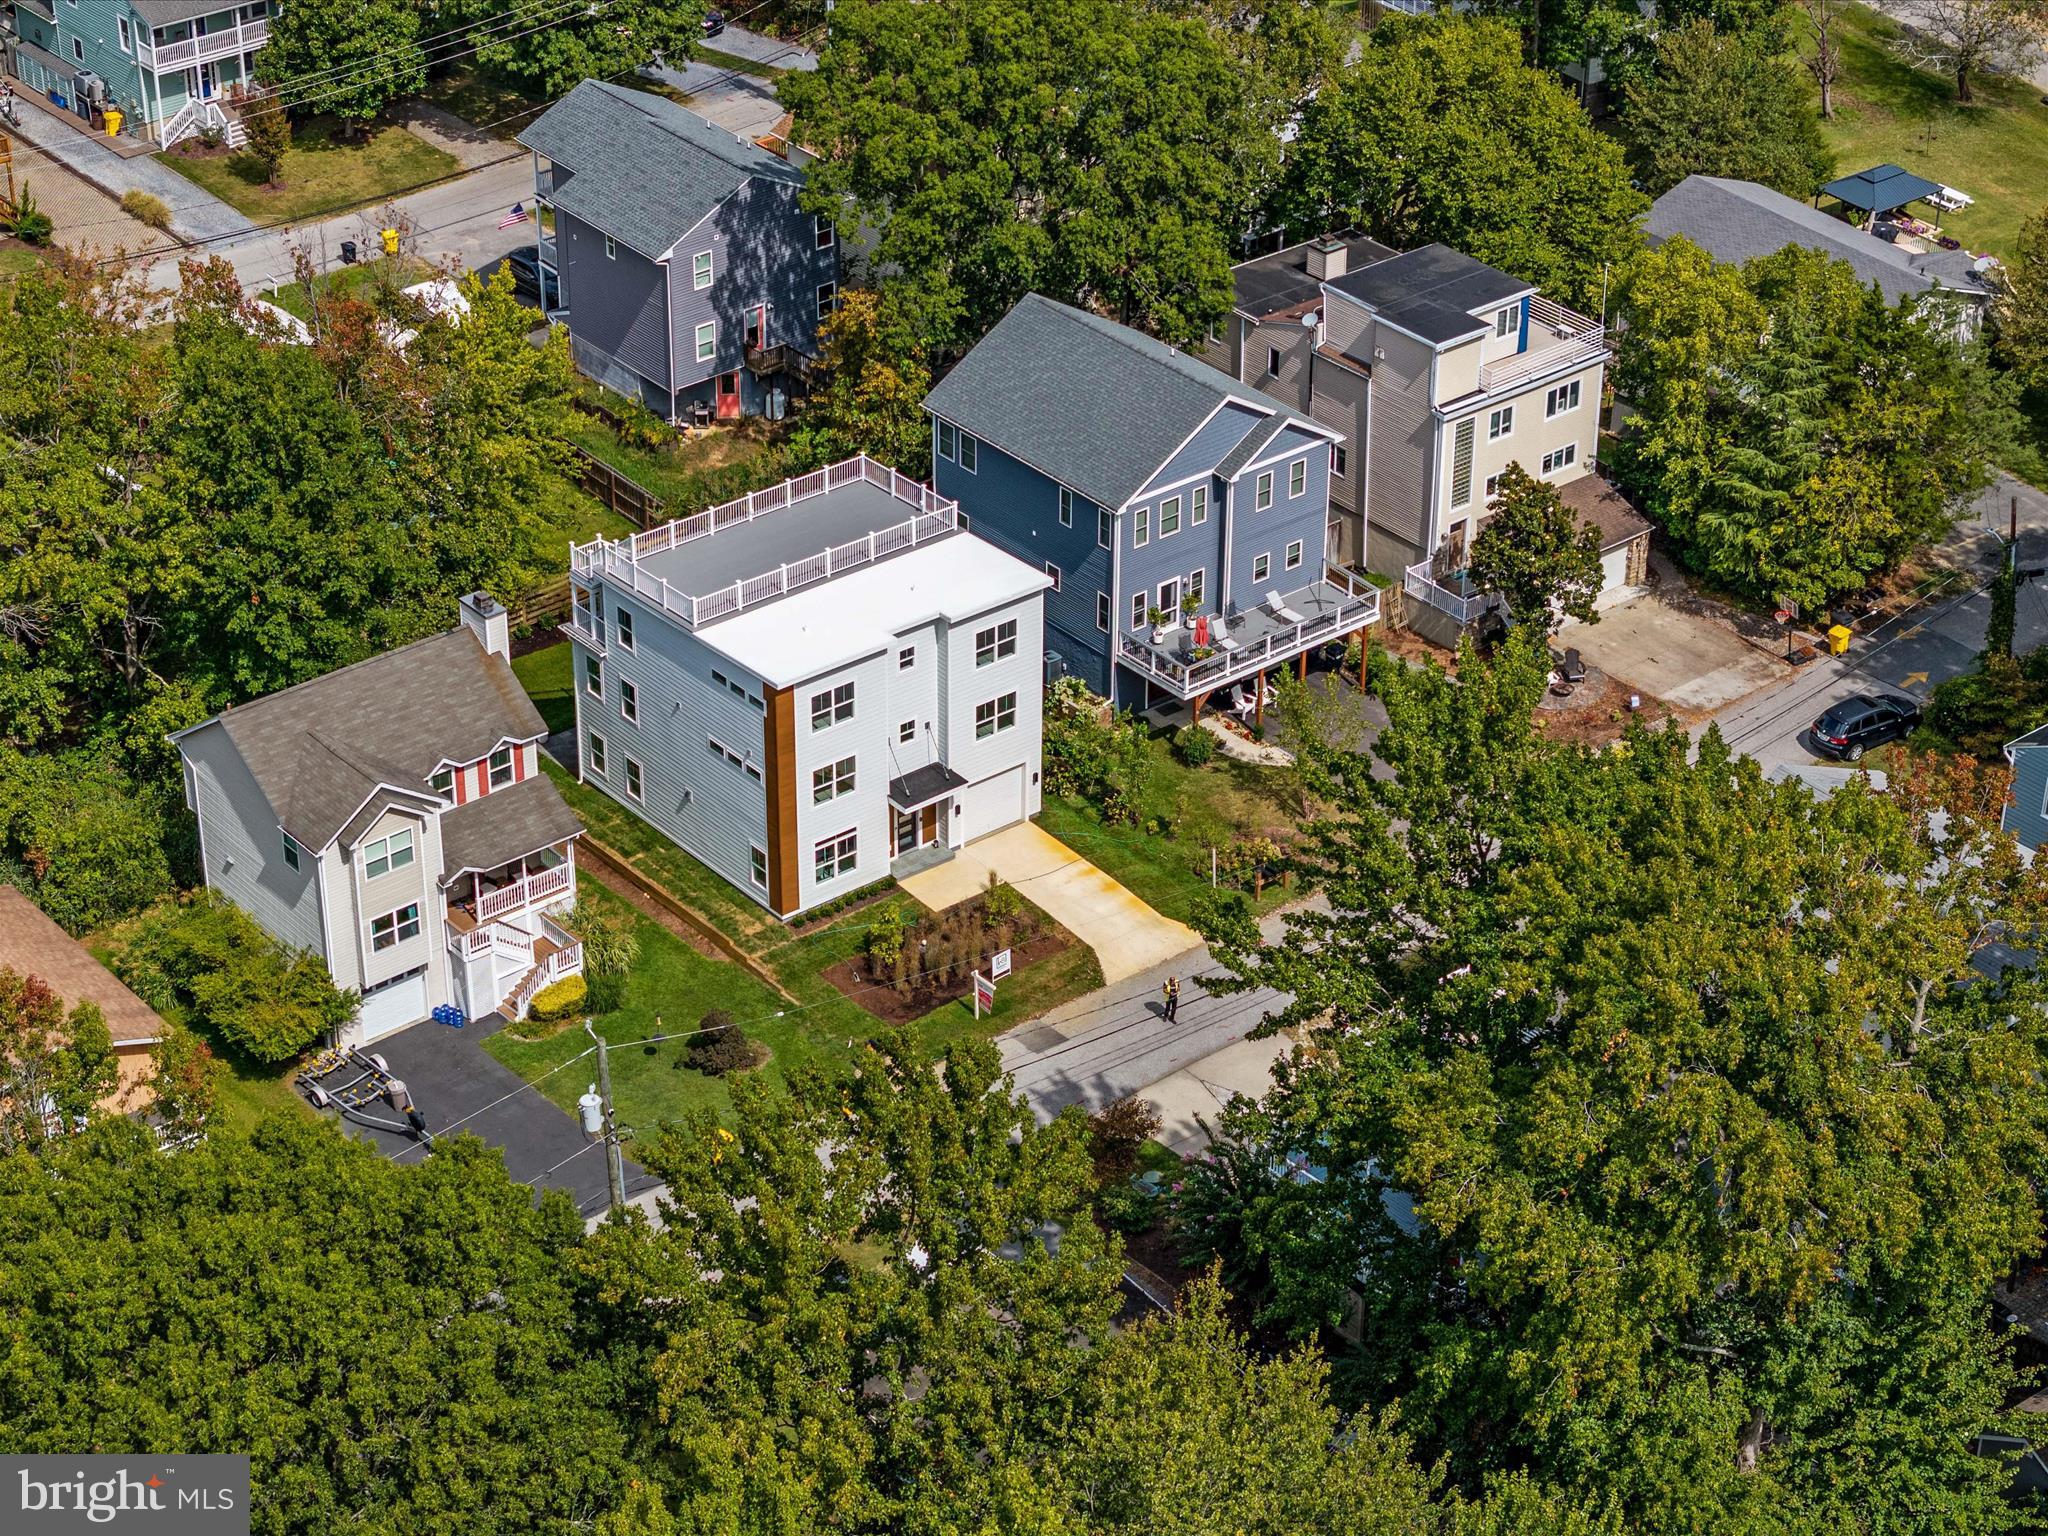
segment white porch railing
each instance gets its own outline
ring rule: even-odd
[[[486,955],[506,958],[531,964],[534,944],[533,937],[502,923],[492,923],[466,931],[459,930],[450,923],[445,925],[450,953],[460,962],[465,963]]]
[[[1493,594],[1485,593],[1460,594],[1436,581],[1431,574],[1432,564],[1427,561],[1406,568],[1404,575],[1404,589],[1408,597],[1420,601],[1449,615],[1462,624],[1470,623],[1484,613],[1493,601]]]
[[[571,570],[582,577],[608,575],[693,628],[956,531],[959,527],[957,505],[923,483],[862,455],[621,540],[597,540],[571,549]],[[905,521],[741,580],[714,592],[698,595],[676,591],[666,579],[640,568],[643,559],[860,481],[876,486],[915,511]]]
[[[587,615],[573,609],[571,618],[561,626],[563,634],[601,659],[608,655],[603,639],[593,627]]]
[[[187,137],[198,135],[210,128],[218,129],[229,148],[240,148],[246,141],[246,132],[239,120],[228,114],[216,100],[190,100],[164,122],[159,133],[160,143],[167,148]]]
[[[1341,599],[1334,607],[1281,629],[1272,630],[1256,641],[1196,661],[1182,662],[1163,654],[1127,632],[1120,637],[1119,659],[1188,699],[1292,659],[1314,645],[1375,623],[1381,614],[1378,588],[1335,567],[1328,567],[1323,580],[1338,589]]]
[[[583,966],[582,945],[571,936],[567,944],[530,969],[520,981],[503,1005],[503,1012],[515,1019],[524,1018],[534,996],[547,985],[566,976],[581,973]]]
[[[485,894],[476,902],[476,915],[480,924],[487,924],[535,903],[563,894],[572,888],[574,875],[572,863],[565,863],[528,875],[518,881]]]
[[[1603,324],[1551,301],[1537,296],[1530,300],[1528,350],[1480,366],[1479,382],[1482,392],[1491,393],[1512,387],[1533,378],[1604,358],[1607,350]]]

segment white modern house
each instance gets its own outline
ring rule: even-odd
[[[487,594],[462,598],[459,627],[222,712],[171,737],[181,753],[186,801],[197,818],[205,880],[278,939],[321,956],[337,984],[361,993],[360,1012],[344,1039],[359,1044],[423,1019],[450,1004],[470,1016],[521,1017],[542,985],[581,970],[581,946],[551,917],[575,901],[574,845],[583,828],[538,765],[545,725],[511,671],[507,611]]]
[[[1043,596],[1053,578],[969,532],[955,504],[925,485],[862,456],[634,536],[577,546],[571,560],[580,775],[785,920],[879,879],[941,862],[962,844],[1031,816],[1040,806]]]

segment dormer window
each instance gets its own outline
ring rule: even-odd
[[[514,776],[513,750],[509,747],[501,747],[490,754],[488,761],[489,788],[496,789],[508,786],[513,782]]]
[[[443,769],[430,776],[430,787],[446,800],[453,797],[453,769]]]

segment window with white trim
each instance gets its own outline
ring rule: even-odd
[[[1074,494],[1070,489],[1063,486],[1058,488],[1057,495],[1058,520],[1061,527],[1072,528],[1074,519]]]
[[[823,804],[853,791],[856,783],[856,758],[849,756],[815,770],[813,774],[813,804]]]
[[[75,61],[84,62],[84,54],[81,40],[75,37],[72,40],[72,49]]]
[[[1331,472],[1334,478],[1346,478],[1348,458],[1345,446],[1341,444],[1333,444],[1331,451]]]
[[[816,292],[816,311],[818,320],[822,321],[828,318],[836,307],[836,299],[837,289],[836,282],[828,282],[817,287]]]
[[[914,668],[916,657],[915,646],[902,648],[899,652],[897,658],[899,670],[910,670]]]
[[[588,738],[588,769],[601,776],[605,776],[607,772],[606,761],[606,739],[593,731]]]
[[[622,679],[620,683],[620,709],[622,718],[629,723],[638,723],[637,693],[637,685],[631,681]]]
[[[1049,561],[1045,563],[1045,569],[1052,582],[1051,591],[1056,594],[1061,591],[1062,577],[1061,567],[1054,563]]]
[[[1191,526],[1202,526],[1206,521],[1208,511],[1209,489],[1206,485],[1197,485],[1190,490],[1190,509],[1189,520]]]
[[[625,775],[625,791],[628,797],[636,801],[643,801],[643,777],[640,762],[628,756],[624,761]]]
[[[596,656],[585,656],[584,661],[585,687],[588,694],[600,698],[603,692],[602,673],[602,664]]]
[[[1282,365],[1282,354],[1279,348],[1269,346],[1267,350],[1267,375],[1276,376],[1280,373]]]
[[[970,473],[978,473],[978,440],[968,433],[962,432],[958,434],[959,464],[964,471]]]
[[[695,345],[695,359],[699,362],[711,362],[716,356],[716,321],[707,321],[696,326],[694,335]]]
[[[941,420],[936,425],[936,447],[938,455],[942,458],[951,461],[957,459],[957,430],[951,423]]]
[[[814,847],[814,876],[817,881],[824,882],[852,873],[857,868],[857,829],[851,829],[819,841]]]
[[[1503,338],[1516,333],[1519,324],[1520,304],[1507,307],[1497,312],[1495,317],[1494,332],[1496,338]]]
[[[429,777],[430,787],[445,799],[452,799],[454,777],[452,769],[441,769]]]
[[[1270,575],[1270,553],[1261,553],[1254,557],[1253,566],[1253,582],[1262,582],[1268,579]]]
[[[813,695],[811,699],[811,724],[814,731],[851,719],[854,713],[855,684],[850,681]]]
[[[385,837],[365,844],[363,848],[364,877],[374,879],[413,864],[415,855],[413,831],[408,828],[395,831]]]
[[[297,871],[301,868],[300,847],[288,833],[282,833],[282,851],[284,863],[292,870]]]
[[[418,937],[421,929],[418,903],[409,903],[404,906],[374,919],[370,922],[373,951],[382,951]]]
[[[1581,381],[1574,380],[1552,388],[1546,394],[1546,418],[1552,418],[1578,408],[1581,400]]]
[[[694,254],[692,264],[694,289],[700,291],[711,286],[714,279],[714,253],[710,249]]]
[[[1206,596],[1206,568],[1197,568],[1186,575],[1184,594],[1195,599],[1198,611]]]
[[[1018,625],[1014,618],[977,632],[975,642],[977,667],[985,666],[1016,654]]]
[[[117,20],[119,44],[122,53],[128,53],[132,51],[132,39],[129,19],[125,16],[118,16]]]
[[[1514,407],[1510,405],[1492,410],[1489,414],[1488,423],[1488,441],[1498,440],[1512,435],[1514,422]]]
[[[1015,726],[1017,709],[1017,693],[1010,692],[976,706],[975,731],[977,739],[990,737]]]
[[[1269,510],[1273,502],[1273,475],[1271,470],[1259,473],[1255,483],[1255,511]]]
[[[1134,630],[1142,630],[1146,628],[1147,614],[1147,596],[1143,591],[1133,593],[1131,599],[1130,628]]]
[[[1308,462],[1305,457],[1292,462],[1289,467],[1288,495],[1291,499],[1304,495],[1306,488]]]
[[[1109,549],[1113,547],[1113,530],[1114,524],[1113,515],[1108,509],[1098,509],[1098,528],[1097,532],[1098,548]]]
[[[823,250],[832,248],[837,240],[833,223],[821,216],[814,216],[814,240],[816,249]]]
[[[1099,630],[1106,633],[1110,630],[1112,605],[1109,594],[1105,591],[1098,590],[1096,596],[1096,623]]]
[[[1132,516],[1133,538],[1133,548],[1141,548],[1147,545],[1150,539],[1150,508],[1139,507],[1133,510]]]
[[[490,789],[499,789],[509,786],[514,780],[514,749],[508,746],[495,749],[487,759],[488,783]]]
[[[618,644],[622,650],[629,652],[635,650],[635,642],[632,611],[619,606],[615,611],[614,620]]]
[[[607,259],[616,259],[617,246],[614,237],[607,234],[604,238],[604,253]]]
[[[1158,533],[1162,539],[1178,531],[1181,519],[1181,498],[1177,495],[1164,498],[1158,505]]]
[[[1499,482],[1502,476],[1498,473],[1489,475],[1485,478],[1483,495],[1486,503],[1490,505],[1497,497]]]
[[[1568,443],[1542,456],[1540,474],[1549,475],[1576,462],[1576,443]]]
[[[1304,541],[1297,540],[1288,542],[1285,551],[1284,569],[1291,571],[1300,567],[1303,562],[1304,554]]]
[[[757,846],[751,846],[750,851],[750,877],[753,884],[759,889],[766,890],[768,883],[768,861],[766,851]]]
[[[899,744],[909,744],[915,740],[917,732],[917,721],[913,718],[905,720],[899,724],[898,733]]]

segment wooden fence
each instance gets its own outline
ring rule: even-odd
[[[512,596],[506,605],[510,624],[514,630],[523,630],[557,622],[567,617],[570,607],[569,576],[563,574]]]
[[[579,445],[570,445],[576,457],[580,484],[612,510],[643,530],[665,520],[663,500]]]

